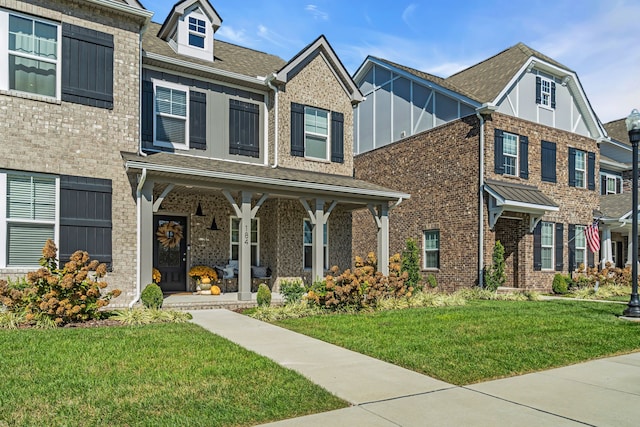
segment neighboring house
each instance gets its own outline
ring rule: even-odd
[[[352,210],[370,207],[379,226],[372,233],[372,249],[377,247],[380,259],[388,259],[388,204],[406,199],[410,195],[353,178],[353,107],[363,100],[362,95],[323,35],[287,62],[275,56],[217,40],[216,33],[223,21],[209,1],[188,0],[177,2],[162,24],[151,23],[144,32],[142,59],[141,150],[122,150],[125,167],[134,186],[138,205],[139,272],[138,289],[151,281],[152,267],[160,270],[163,278],[159,286],[165,291],[187,291],[193,286],[186,273],[194,265],[216,266],[230,276],[237,275],[240,300],[250,299],[252,276],[277,278],[303,277],[310,281],[323,277],[329,266],[351,267]]]
[[[423,276],[434,275],[440,285],[449,289],[482,284],[484,267],[491,264],[494,245],[498,239],[505,247],[507,287],[550,289],[554,273],[571,273],[580,263],[593,265],[593,254],[587,250],[584,230],[593,220],[593,210],[599,207],[599,142],[606,139],[606,134],[591,107],[575,72],[552,59],[520,43],[445,79],[378,58],[368,57],[353,77],[366,99],[357,107],[355,115],[355,177],[409,192],[413,197],[394,210],[390,221],[392,251],[401,251],[407,238],[415,238],[421,247]],[[367,233],[354,234],[354,253],[361,252],[372,244]],[[372,224],[368,218],[354,214],[354,224]]]
[[[136,273],[136,205],[131,193],[132,186],[122,164],[121,151],[136,151],[139,139],[139,114],[140,32],[152,16],[136,1],[89,0],[81,2],[58,0],[54,1],[1,1],[0,9],[0,155],[0,276],[15,278],[38,268],[45,240],[50,238],[56,241],[62,263],[77,249],[87,250],[93,258],[109,264],[108,284],[123,291],[122,301],[133,296]]]

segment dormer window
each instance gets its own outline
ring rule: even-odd
[[[552,78],[547,78],[546,76],[538,75],[536,78],[536,104],[552,109],[556,109],[556,85]]]
[[[205,46],[206,25],[205,21],[193,17],[189,17],[189,45],[200,48],[204,48]]]

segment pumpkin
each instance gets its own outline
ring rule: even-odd
[[[221,291],[218,285],[213,285],[210,290],[211,294],[214,295],[220,295]]]

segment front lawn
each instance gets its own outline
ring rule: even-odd
[[[45,425],[102,426],[246,426],[344,407],[346,403],[295,373],[192,324],[160,324],[137,327],[116,327],[0,330],[0,425],[23,426]]]
[[[640,324],[618,320],[625,306],[617,304],[554,300],[550,301],[470,301],[465,306],[411,309],[376,312],[372,314],[317,316],[279,321],[278,325],[455,384],[461,385],[551,368],[640,349]]]

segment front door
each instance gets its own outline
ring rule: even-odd
[[[161,279],[160,286],[163,292],[174,292],[187,290],[186,283],[186,218],[182,217],[158,215],[154,217],[154,225],[153,266],[158,269],[161,274]]]

